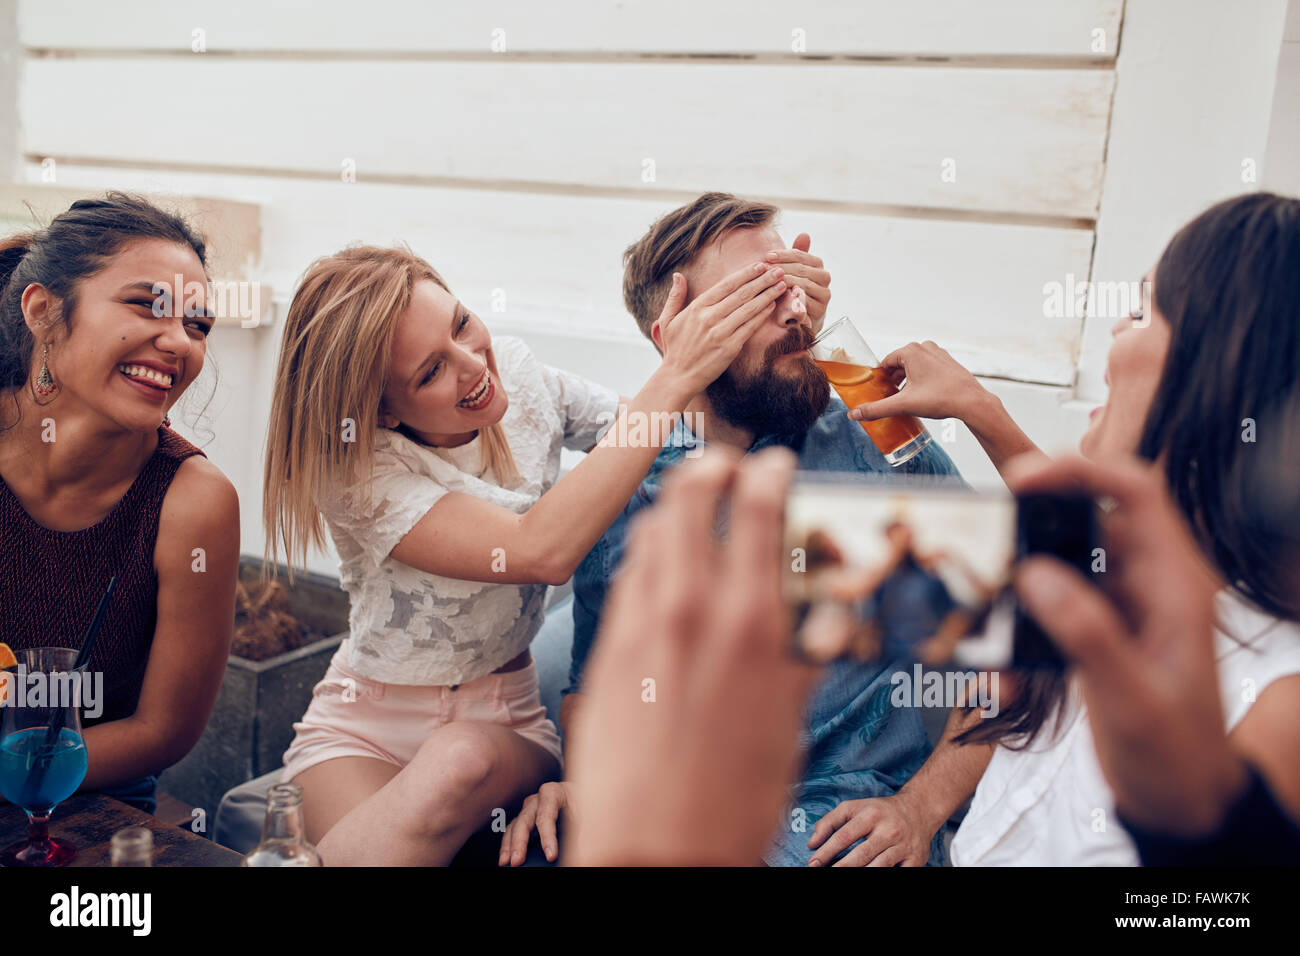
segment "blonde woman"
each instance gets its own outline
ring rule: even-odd
[[[328,865],[439,865],[449,862],[469,836],[560,772],[560,740],[541,704],[529,643],[541,625],[546,585],[563,583],[625,505],[660,450],[653,442],[635,448],[595,442],[612,421],[614,435],[667,435],[637,426],[637,418],[680,411],[726,368],[788,290],[782,269],[763,263],[746,266],[699,295],[684,309],[688,280],[677,275],[658,322],[664,332],[665,362],[630,401],[573,375],[540,364],[518,339],[493,338],[428,263],[405,250],[361,247],[320,260],[309,268],[289,307],[277,371],[266,460],[264,508],[269,558],[283,545],[291,563],[323,543],[326,525],[339,555],[341,584],[351,597],[350,629],[286,752],[284,778],[302,784],[309,834]],[[561,447],[592,451],[558,482]]]

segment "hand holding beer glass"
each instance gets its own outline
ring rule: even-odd
[[[843,317],[825,328],[812,344],[810,351],[815,362],[824,372],[840,397],[850,408],[897,394],[898,389],[848,317]],[[932,436],[918,418],[911,415],[898,415],[860,423],[890,465],[896,467],[911,459],[931,442]]]

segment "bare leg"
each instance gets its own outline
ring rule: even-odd
[[[303,808],[307,837],[310,842],[318,845],[328,831],[351,810],[375,794],[395,777],[402,768],[381,759],[365,757],[339,757],[314,765],[293,778],[303,789]]]
[[[472,833],[491,821],[493,809],[509,807],[560,773],[556,759],[541,747],[499,724],[464,721],[450,723],[432,732],[410,763],[401,769],[372,758],[337,758],[308,769],[295,778],[303,787],[308,825],[325,831],[316,843],[326,865],[446,865]],[[311,824],[314,813],[320,824]]]

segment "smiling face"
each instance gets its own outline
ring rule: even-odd
[[[206,275],[196,254],[189,246],[151,238],[126,244],[101,271],[78,284],[75,307],[67,322],[48,325],[55,305],[53,297],[40,286],[29,286],[23,297],[24,315],[35,336],[33,377],[38,373],[48,341],[50,372],[58,388],[55,400],[63,410],[80,404],[119,427],[137,431],[156,429],[203,367],[208,336],[214,320],[208,314],[186,315],[185,288],[205,290],[200,310],[192,300],[188,311],[208,313]],[[161,298],[153,291],[157,283],[173,291],[169,308],[154,308]],[[179,274],[183,288],[173,290]]]
[[[1108,356],[1106,378],[1109,388],[1106,404],[1093,411],[1089,426],[1079,443],[1080,452],[1091,459],[1104,461],[1136,452],[1162,375],[1171,337],[1171,326],[1155,304],[1154,270],[1144,278],[1144,303],[1133,313],[1117,321],[1112,329],[1113,340]]]
[[[403,425],[428,445],[453,446],[470,441],[478,430],[500,421],[508,406],[508,397],[501,386],[487,327],[449,292],[431,280],[416,282],[409,306],[399,318],[394,335],[387,382],[381,403],[379,423],[388,429]]]
[[[812,320],[805,309],[797,308],[793,288],[778,299],[769,317],[757,328],[725,373],[705,391],[715,412],[723,419],[756,435],[787,434],[804,431],[824,412],[829,401],[829,382],[807,351],[822,323]],[[686,271],[691,299],[728,275],[762,259],[767,252],[785,247],[775,228],[768,226],[729,230],[704,248]]]

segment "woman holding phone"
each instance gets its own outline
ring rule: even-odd
[[[1136,455],[1156,464],[1219,586],[1215,601],[1216,651],[1229,743],[1258,766],[1296,813],[1300,811],[1300,725],[1292,718],[1300,693],[1300,603],[1256,523],[1245,520],[1249,495],[1243,464],[1278,447],[1280,425],[1268,410],[1300,391],[1300,200],[1255,192],[1219,203],[1180,229],[1146,277],[1149,307],[1116,321],[1107,365],[1108,401],[1094,412],[1079,447],[1084,456],[1104,465]],[[871,833],[853,862],[870,861],[893,845],[921,845],[979,784],[950,852],[955,864],[1125,865],[1139,862],[1133,843],[1115,821],[1114,800],[1096,761],[1089,723],[1074,681],[1039,671],[1020,677],[1018,694],[993,718],[962,722],[956,713],[934,755],[890,806],[843,805],[813,833],[818,863],[828,863],[856,839]],[[938,345],[910,343],[881,362],[907,384],[895,395],[851,410],[851,416],[870,419],[898,413],[965,420],[999,469],[1019,453],[1041,454],[989,393]],[[900,822],[893,839],[878,824],[885,814]]]

